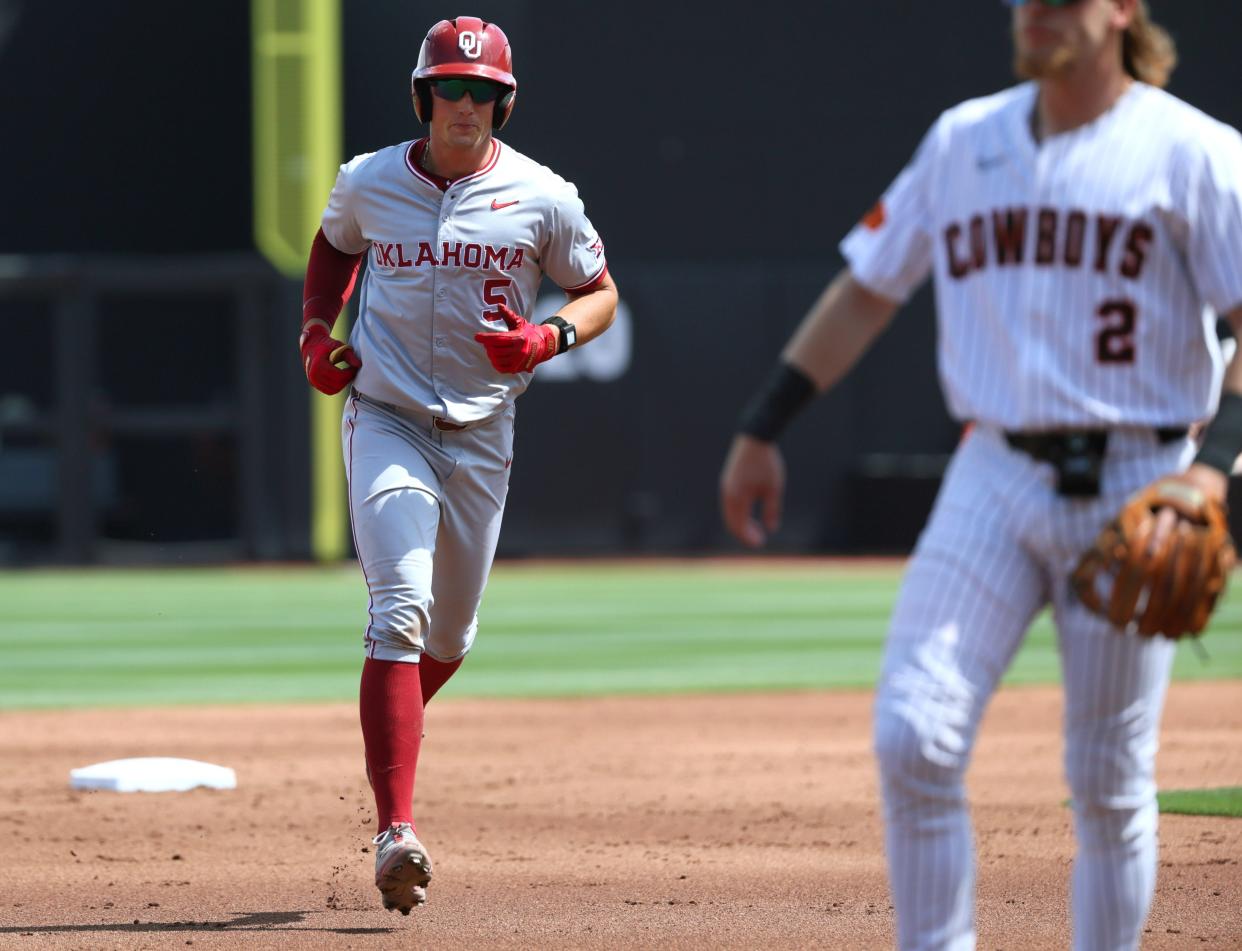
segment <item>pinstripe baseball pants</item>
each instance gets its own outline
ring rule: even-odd
[[[1154,767],[1159,721],[1174,651],[1172,642],[1121,635],[1078,604],[1067,584],[1073,566],[1130,493],[1161,475],[1186,468],[1195,449],[1188,439],[1161,445],[1150,430],[1116,430],[1111,434],[1099,497],[1079,500],[1057,495],[1053,468],[1009,447],[1000,431],[977,425],[960,445],[904,578],[891,623],[874,712],[874,740],[883,793],[889,875],[898,921],[898,945],[903,951],[974,948],[974,849],[963,779],[983,711],[1039,610],[1051,604],[1057,628],[1065,691],[1065,769],[1073,801],[1077,849],[1072,877],[1073,947],[1079,951],[1127,951],[1137,948],[1155,886],[1157,818]]]

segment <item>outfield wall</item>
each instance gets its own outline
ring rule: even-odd
[[[715,513],[716,474],[737,411],[817,292],[841,264],[835,243],[900,168],[941,108],[1009,84],[1007,14],[998,3],[940,5],[881,0],[860,4],[770,4],[747,18],[721,14],[719,4],[586,4],[562,0],[485,0],[472,11],[501,21],[514,45],[520,101],[504,140],[575,180],[602,235],[627,309],[626,321],[570,361],[553,361],[522,401],[511,500],[502,546],[504,554],[701,551],[727,547]],[[76,354],[52,314],[70,307],[62,286],[14,294],[12,256],[0,271],[0,319],[10,351],[30,354],[0,375],[0,562],[300,557],[308,553],[306,392],[298,378],[295,349],[278,346],[283,326],[296,326],[297,284],[264,283],[262,313],[233,309],[234,289],[190,300],[137,287],[97,299],[98,320]],[[251,254],[249,5],[243,0],[175,7],[147,0],[66,8],[7,3],[0,33],[0,128],[19,131],[0,155],[0,255],[123,254],[129,265],[160,274],[174,255]],[[785,442],[793,473],[781,550],[905,551],[913,539],[959,428],[944,413],[933,366],[934,322],[924,289],[850,378],[795,425]],[[425,27],[451,10],[422,1],[343,4],[345,157],[419,134],[407,104],[408,75]],[[1232,45],[1242,29],[1239,4],[1163,1],[1152,5],[1182,46],[1173,92],[1242,127],[1242,71]],[[198,340],[217,312],[230,348],[244,320],[256,322],[262,385],[243,388],[243,375]],[[147,409],[163,407],[160,443],[121,438],[116,419],[135,425],[136,398]],[[548,499],[567,482],[582,488],[568,512],[549,512]],[[213,420],[237,438],[208,438],[202,419]],[[58,379],[66,365],[85,366],[82,378]]]

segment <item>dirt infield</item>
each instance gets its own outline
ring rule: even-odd
[[[893,922],[884,879],[875,776],[868,748],[869,694],[800,694],[516,702],[447,700],[432,705],[418,783],[418,826],[437,866],[429,905],[404,918],[381,910],[371,882],[371,817],[354,708],[346,705],[5,714],[0,719],[0,948],[473,948],[883,948],[891,945]],[[1067,948],[1067,878],[1072,845],[1060,767],[1059,692],[1048,687],[1003,690],[988,715],[970,778],[980,856],[980,949]],[[1144,948],[1242,948],[1242,821],[1166,816],[1162,821],[1160,885]],[[1242,684],[1176,684],[1170,695],[1159,765],[1162,788],[1235,784],[1242,780]],[[238,791],[153,795],[72,792],[66,782],[70,767],[130,755],[181,755],[234,766]]]

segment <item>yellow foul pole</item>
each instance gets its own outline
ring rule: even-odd
[[[341,99],[340,0],[252,0],[254,227],[257,247],[278,270],[294,279],[304,273],[309,246],[341,160],[342,138]],[[339,424],[344,396],[328,398],[316,392],[311,397],[311,549],[316,560],[335,560],[345,556],[347,534],[344,479],[339,446]],[[298,359],[293,351],[299,315],[290,314],[290,359]],[[338,323],[338,336],[347,328]]]

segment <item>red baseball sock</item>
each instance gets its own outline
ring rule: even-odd
[[[449,662],[443,662],[433,659],[425,652],[421,655],[419,664],[423,704],[426,705],[462,664],[465,655]]]
[[[423,723],[423,704],[419,668],[416,664],[368,659],[364,663],[360,687],[360,716],[368,771],[375,797],[379,832],[384,832],[392,823],[407,822],[412,823],[412,798]]]

